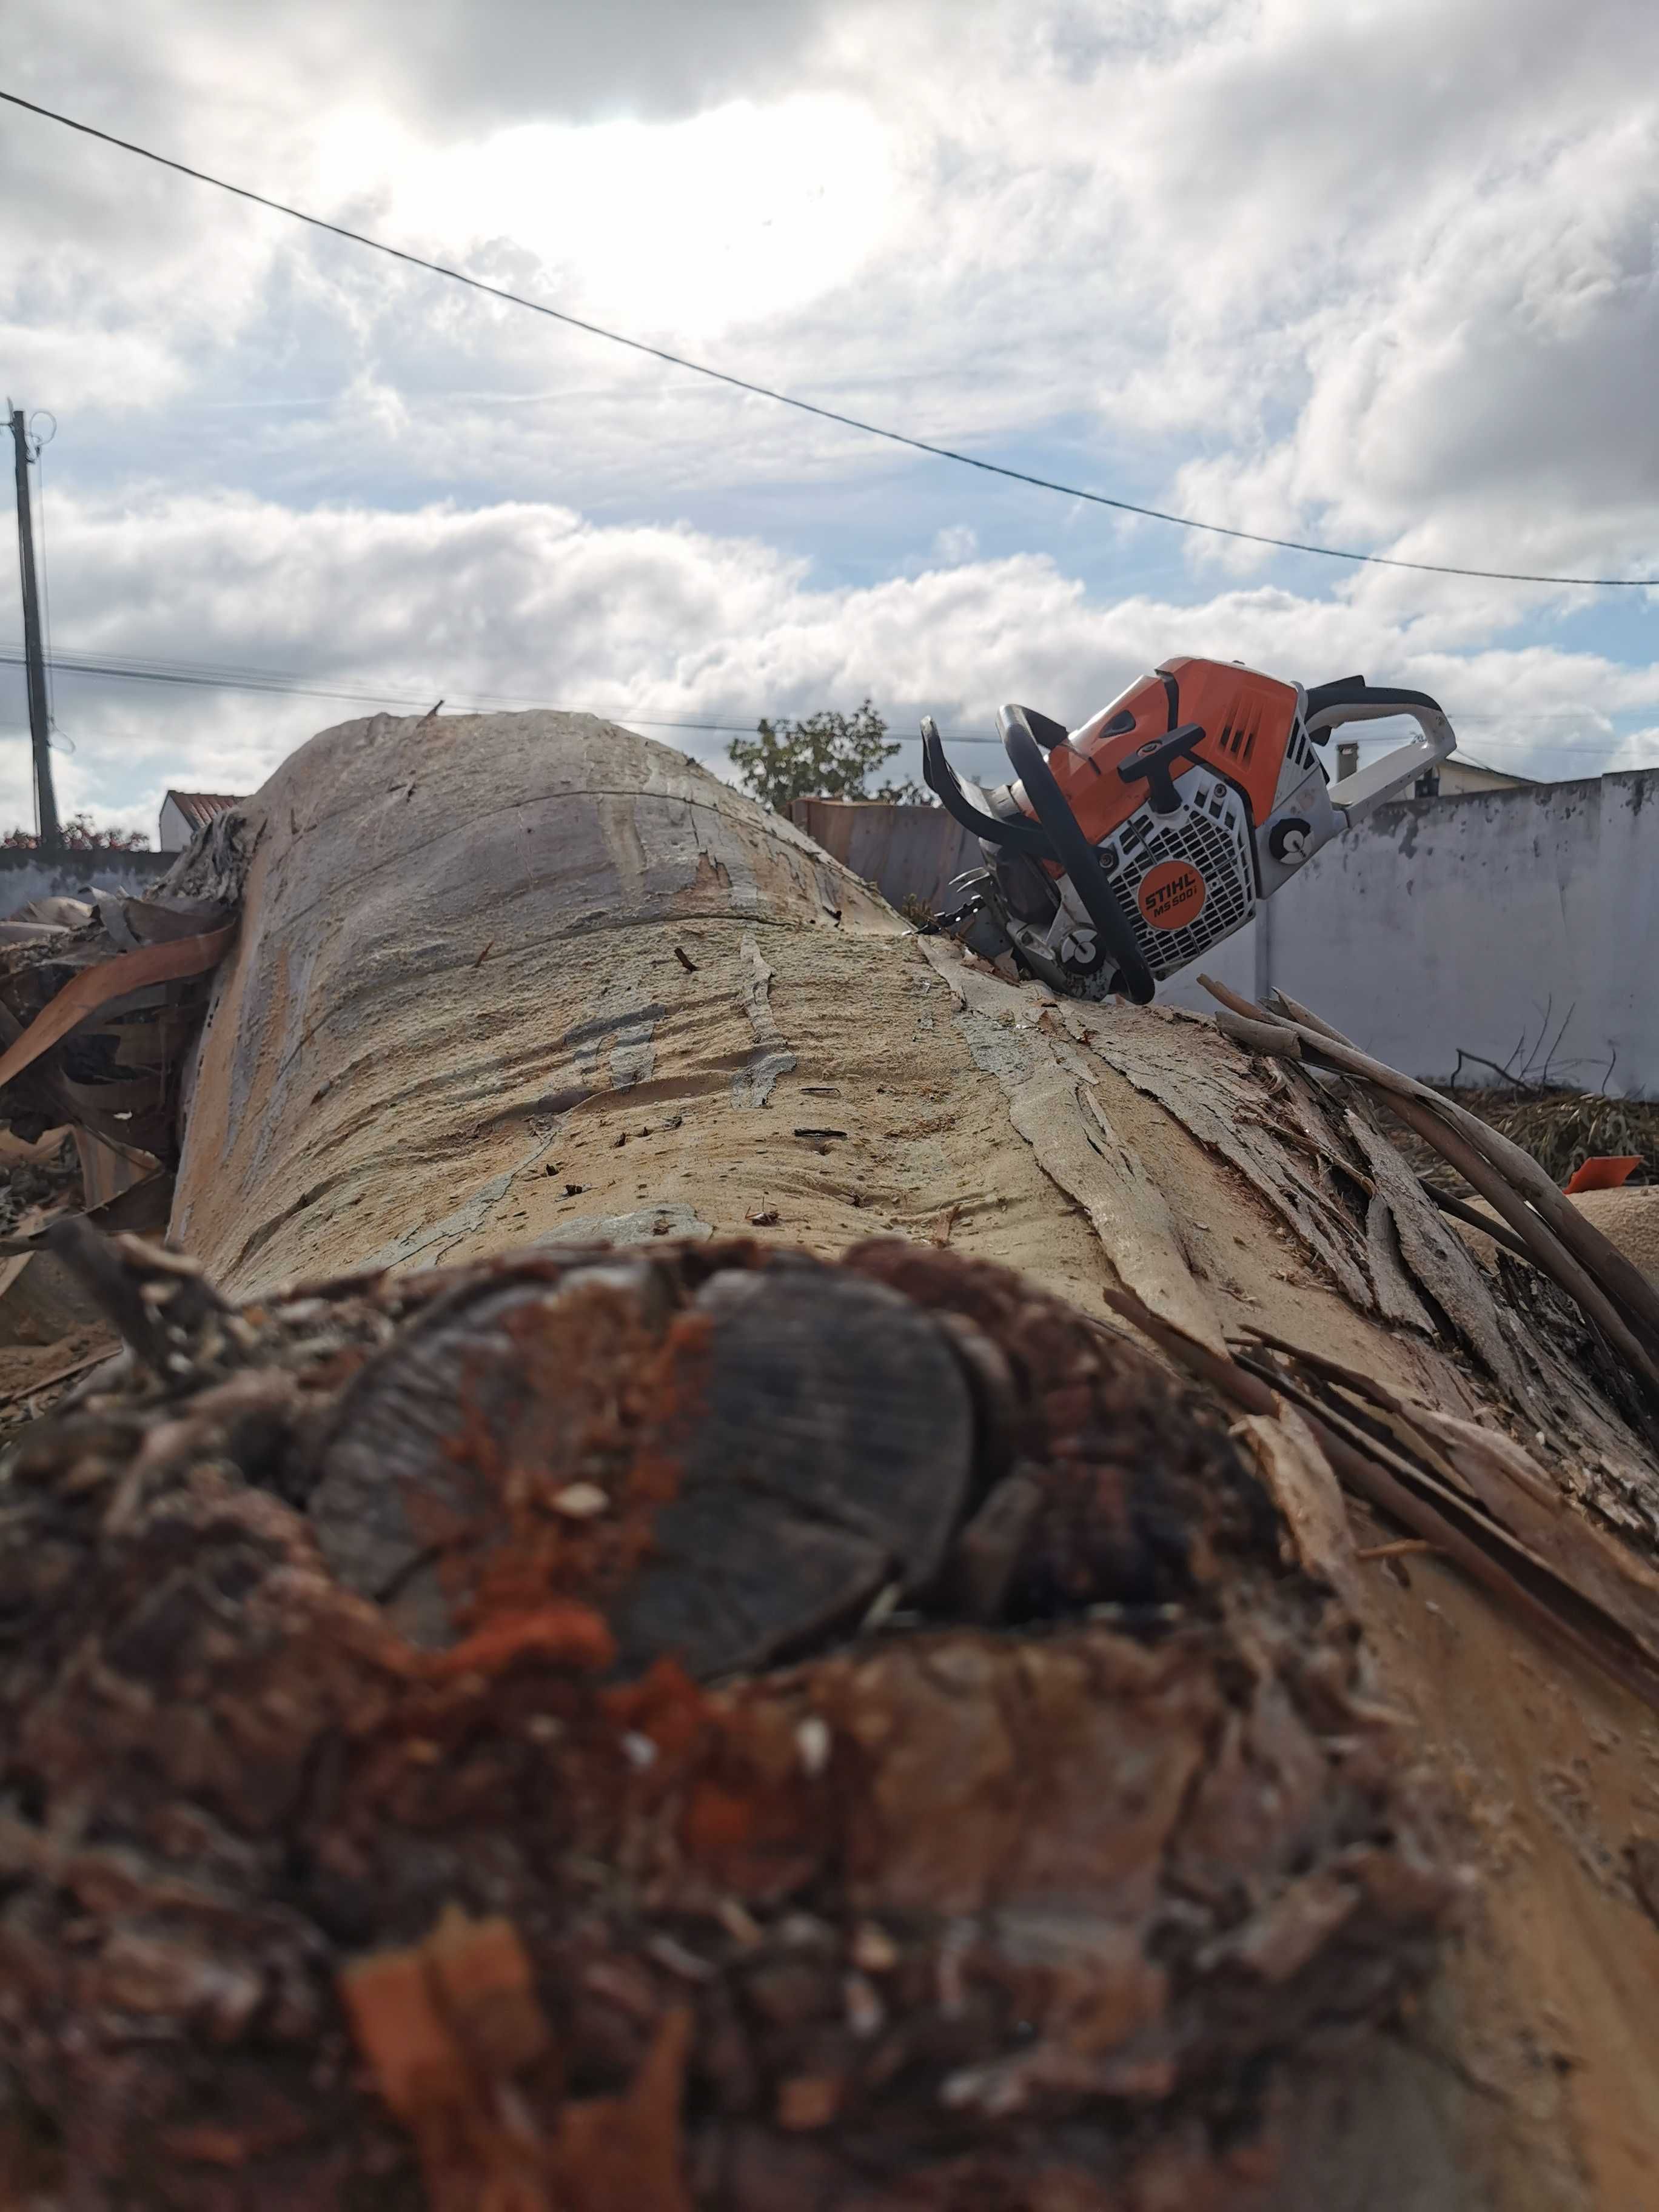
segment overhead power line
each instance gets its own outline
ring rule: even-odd
[[[260,207],[495,299],[677,368],[871,436],[994,476],[1108,508],[1206,534],[1358,564],[1474,579],[1603,589],[1659,587],[1659,577],[1577,576],[1496,570],[1382,556],[1291,539],[1185,516],[1061,483],[918,438],[751,380],[648,343],[252,190],[1,88],[0,100]]]
[[[88,653],[56,655],[51,665],[59,672],[109,679],[331,701],[385,709],[401,708],[425,712],[433,686],[417,695],[362,688],[336,688],[308,681],[304,676],[245,667],[133,657],[128,659]],[[1503,738],[1485,735],[1485,726],[1510,726],[1576,720],[1566,709],[1550,713],[1461,713],[1453,718],[1459,726],[1476,730],[1475,743],[1481,750],[1602,754],[1622,742],[1615,733],[1588,743],[1571,739]],[[648,717],[616,708],[609,716],[632,727],[696,732],[722,736],[750,735],[761,716],[735,725],[701,720]],[[555,706],[537,696],[449,691],[445,696],[451,706],[486,708],[536,708],[550,712],[592,712]],[[956,745],[1001,745],[995,734],[972,731],[945,732],[945,742]],[[0,647],[0,666],[24,666],[25,656],[14,647]],[[767,720],[789,719],[772,709]]]
[[[383,708],[401,707],[424,711],[430,704],[429,692],[416,696],[390,692],[325,688],[282,676],[198,667],[136,665],[103,657],[58,654],[52,664],[56,672],[98,678],[215,690],[233,690],[274,696],[315,698]],[[732,725],[681,720],[655,720],[627,715],[621,718],[644,727],[701,731],[723,734],[749,733],[752,724]],[[555,708],[526,695],[511,702],[558,712],[592,711]],[[24,665],[23,654],[0,649],[0,665]],[[510,695],[466,695],[495,702],[506,702]]]
[[[286,673],[187,663],[119,659],[112,656],[57,654],[50,665],[58,672],[109,679],[325,700],[384,708],[402,708],[424,712],[429,704],[430,689],[416,695],[386,690],[325,687]],[[647,717],[617,708],[610,714],[632,727],[699,732],[726,736],[753,734],[758,717],[738,725],[699,720]],[[592,708],[558,707],[537,696],[448,692],[445,696],[451,706],[534,708],[561,713],[594,712]],[[1000,740],[984,733],[950,734],[951,743],[996,744]],[[18,650],[0,647],[0,666],[25,666],[25,656]]]

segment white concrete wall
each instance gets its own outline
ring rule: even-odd
[[[180,854],[189,845],[192,832],[191,826],[169,793],[164,799],[159,818],[158,847],[162,853]]]
[[[1550,1074],[1555,1082],[1630,1096],[1659,1097],[1659,770],[1393,805],[1327,848],[1205,966],[1224,981],[1255,998],[1267,981],[1285,988],[1380,1057],[1425,1080],[1449,1079],[1461,1047],[1507,1066],[1520,1039],[1534,1048],[1547,1018],[1550,1036],[1567,1022]],[[1207,1010],[1212,1003],[1188,973],[1159,991],[1165,1001]]]
[[[1253,999],[1277,983],[1380,1057],[1425,1080],[1449,1080],[1462,1048],[1505,1065],[1567,1023],[1550,1072],[1554,1082],[1624,1095],[1659,1097],[1659,771],[1642,771],[1586,781],[1395,802],[1330,846],[1261,911],[1261,918],[1206,957],[1205,969]],[[810,801],[805,827],[896,905],[907,890],[940,898],[951,874],[978,862],[975,842],[939,809]],[[1164,1000],[1207,1012],[1214,1007],[1190,970],[1159,989]]]
[[[88,890],[139,893],[152,888],[170,868],[175,856],[153,853],[122,854],[94,853],[64,854],[55,860],[44,860],[26,850],[0,852],[0,920],[36,898],[49,896],[78,896]]]

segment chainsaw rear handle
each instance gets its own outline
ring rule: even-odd
[[[1007,756],[1054,852],[1096,929],[1106,956],[1116,964],[1119,983],[1135,1003],[1149,1004],[1156,994],[1154,979],[1111,886],[1053,775],[1025,708],[1008,704],[999,710],[999,724]]]
[[[1457,742],[1451,726],[1437,701],[1419,691],[1367,684],[1362,677],[1354,677],[1310,688],[1306,694],[1304,724],[1309,736],[1316,744],[1326,743],[1333,728],[1351,722],[1408,715],[1417,721],[1424,734],[1329,787],[1328,798],[1352,825],[1399,792],[1409,781],[1449,756]]]

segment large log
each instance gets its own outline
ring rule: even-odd
[[[136,1353],[25,1447],[0,1526],[9,1813],[0,2033],[44,2201],[250,2208],[302,2203],[1038,2208],[1620,2208],[1650,2201],[1659,2123],[1653,2037],[1659,1486],[1629,1386],[1571,1308],[1508,1255],[1471,1255],[1399,1164],[1364,1097],[1256,1060],[1185,1015],[1059,1005],[913,933],[798,833],[661,748],[589,719],[536,715],[356,724],[315,740],[177,872],[171,893],[240,902],[187,1091],[173,1231],[233,1307],[134,1244],[89,1267]]]

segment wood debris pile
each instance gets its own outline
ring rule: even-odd
[[[59,1211],[81,1209],[82,1194],[79,1160],[68,1130],[46,1130],[33,1144],[7,1134],[0,1137],[0,1236],[27,1235]]]
[[[1391,1716],[1375,1703],[1315,1480],[1288,1522],[1230,1436],[1221,1401],[1003,1267],[885,1240],[831,1264],[744,1242],[522,1255],[450,1271],[324,1283],[236,1310],[178,1255],[80,1237],[79,1262],[130,1349],[27,1438],[0,1519],[1,2054],[16,2087],[9,2151],[75,2206],[512,2206],[528,2212],[1042,2208],[1115,2212],[1270,2203],[1297,2067],[1400,2001],[1427,1965],[1458,1887]]]
[[[1436,1190],[1430,1195],[1487,1232],[1552,1279],[1577,1306],[1605,1353],[1605,1378],[1621,1396],[1650,1444],[1659,1441],[1659,1286],[1577,1210],[1531,1155],[1450,1099],[1363,1054],[1329,1024],[1279,993],[1270,1010],[1257,1006],[1206,979],[1202,979],[1228,1010],[1217,1018],[1222,1032],[1253,1052],[1351,1078],[1386,1101],[1389,1110],[1458,1172],[1498,1217],[1496,1223]]]
[[[0,1086],[5,1089],[7,1126],[23,1141],[66,1124],[76,1131],[88,1204],[94,1206],[170,1166],[177,1158],[179,1082],[186,1053],[201,1024],[209,976],[234,938],[234,909],[231,902],[176,893],[170,880],[153,898],[100,892],[91,903],[61,897],[43,901],[0,927]]]

